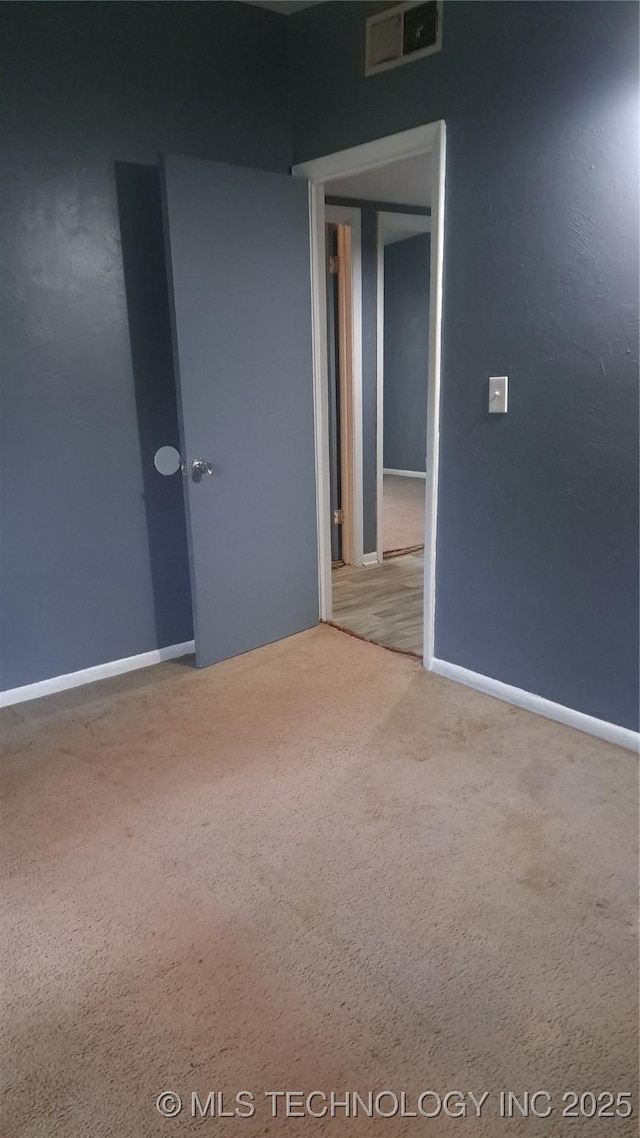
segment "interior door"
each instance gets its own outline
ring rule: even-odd
[[[327,353],[329,389],[329,450],[331,529],[331,555],[333,563],[339,563],[342,558],[342,525],[335,520],[341,507],[342,492],[341,483],[340,407],[340,368],[339,345],[338,304],[338,275],[331,267],[338,255],[337,226],[329,224],[325,227],[326,241],[326,291],[328,348]]]
[[[318,621],[308,184],[299,178],[168,155],[163,162],[164,221],[185,490],[197,666],[206,666],[308,628]]]

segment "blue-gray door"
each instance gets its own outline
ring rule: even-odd
[[[182,449],[197,666],[205,666],[306,629],[318,621],[308,187],[303,179],[169,155],[163,161],[164,218]],[[210,463],[212,473],[193,473],[193,462]]]

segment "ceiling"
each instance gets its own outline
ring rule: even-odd
[[[396,214],[381,212],[378,216],[378,232],[384,246],[388,245],[431,231],[431,218],[426,216],[419,216],[408,214]]]
[[[289,15],[306,8],[327,1],[325,0],[242,0],[242,2],[249,3],[258,6],[264,7],[283,14]]]
[[[325,191],[328,195],[423,207],[428,207],[431,203],[431,162],[429,154],[423,154],[389,164],[351,177],[334,179],[325,184]]]

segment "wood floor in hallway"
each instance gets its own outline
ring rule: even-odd
[[[380,564],[368,567],[342,566],[332,571],[333,601],[333,623],[377,643],[422,655],[423,647],[423,585],[424,555],[423,550],[387,559]]]

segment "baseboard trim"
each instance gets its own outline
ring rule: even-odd
[[[106,663],[71,673],[58,676],[31,684],[0,692],[0,708],[35,699],[157,664],[172,659],[178,658],[194,652],[194,641],[189,641]]]
[[[405,470],[390,468],[383,468],[383,474],[395,475],[396,476],[417,478],[426,479],[426,471],[419,471]]]
[[[377,552],[372,552],[363,555],[362,562],[362,566],[369,566],[374,565],[379,563],[379,560]]]
[[[424,662],[426,668],[436,674],[488,695],[635,752],[640,751],[640,733],[599,719],[452,663],[436,658]],[[193,653],[195,646],[193,640],[114,661],[0,692],[0,708],[39,698],[184,656]],[[363,565],[372,565],[378,562],[377,553],[364,554]]]
[[[601,720],[486,676],[476,673],[456,664],[434,658],[429,662],[425,660],[425,667],[437,674],[521,708],[636,752],[640,749],[640,734],[624,727]]]

